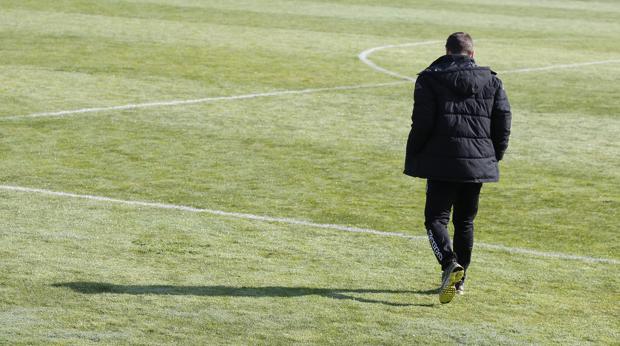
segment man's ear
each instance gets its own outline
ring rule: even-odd
[[[473,59],[475,55],[475,51],[473,49],[468,55],[469,57]]]

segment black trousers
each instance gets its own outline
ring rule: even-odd
[[[477,214],[479,197],[482,183],[463,183],[432,180],[427,180],[427,187],[425,213],[425,224],[432,250],[444,270],[451,261],[457,261],[466,270],[470,263],[474,236],[474,220]],[[448,225],[452,208],[453,212],[454,237],[452,243],[448,230]]]

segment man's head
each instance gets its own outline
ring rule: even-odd
[[[472,58],[474,57],[474,48],[473,41],[471,37],[468,33],[462,32],[455,32],[449,36],[446,42],[446,54],[461,55],[466,55]]]

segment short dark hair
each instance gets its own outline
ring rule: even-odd
[[[474,49],[473,41],[471,37],[468,33],[462,32],[455,32],[449,36],[446,42],[446,48],[449,53],[454,54],[459,54],[472,53]]]

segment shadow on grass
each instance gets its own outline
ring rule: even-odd
[[[345,289],[271,286],[259,287],[208,286],[185,286],[163,285],[122,285],[94,282],[69,282],[52,284],[53,287],[62,287],[69,288],[77,292],[87,294],[97,294],[108,293],[142,295],[150,294],[159,295],[181,295],[243,297],[294,297],[314,295],[344,300],[351,300],[364,303],[373,303],[394,306],[415,306],[432,307],[436,304],[417,304],[399,303],[353,296],[350,294],[399,294],[406,293],[427,295],[436,294],[436,290],[392,290],[370,289]]]

